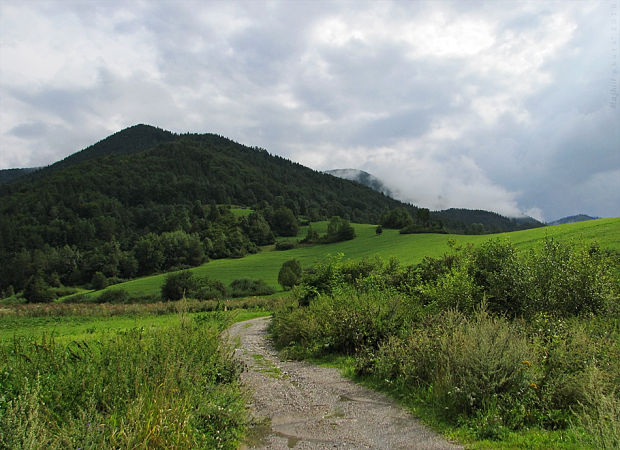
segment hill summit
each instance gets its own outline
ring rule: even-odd
[[[386,196],[393,197],[393,195],[389,188],[377,177],[367,172],[357,169],[334,169],[330,170],[326,170],[325,173],[344,179],[354,181],[371,188],[386,195]]]

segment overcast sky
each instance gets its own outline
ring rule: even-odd
[[[620,215],[619,0],[593,1],[320,2],[84,1],[0,1],[0,168],[45,166],[128,126],[142,122],[177,132],[214,132],[251,146],[259,146],[315,169],[358,168],[378,176],[404,200],[433,209],[456,207],[491,210],[514,217],[524,213],[546,221],[578,213],[607,217]]]

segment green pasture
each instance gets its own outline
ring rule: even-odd
[[[246,217],[250,215],[253,211],[252,209],[248,208],[236,207],[232,207],[230,210],[233,215],[237,216]]]
[[[178,325],[184,318],[180,313],[171,313],[169,314],[127,314],[115,316],[64,316],[56,315],[32,317],[6,316],[0,322],[0,343],[8,341],[14,338],[39,338],[43,336],[52,337],[58,342],[63,342],[91,340],[100,338],[102,334],[117,333],[134,329],[160,329]],[[227,318],[233,317],[233,321],[241,321],[268,315],[265,311],[253,311],[239,310],[224,313]],[[188,313],[186,317],[194,317],[198,315],[207,320],[217,321],[222,319],[222,312],[201,312],[199,313]]]
[[[264,280],[268,284],[280,289],[277,280],[278,272],[283,262],[294,258],[298,260],[304,268],[312,266],[329,255],[343,254],[345,258],[358,259],[366,257],[378,256],[387,259],[394,257],[404,264],[414,264],[420,262],[426,256],[439,257],[449,249],[448,243],[452,240],[458,245],[469,243],[478,244],[490,239],[508,239],[521,249],[528,249],[547,237],[578,242],[591,242],[596,241],[604,248],[620,250],[620,218],[611,218],[500,234],[471,236],[463,235],[433,234],[418,234],[402,235],[396,230],[385,230],[379,236],[375,232],[376,226],[367,224],[353,224],[357,236],[354,240],[322,245],[305,246],[285,251],[276,251],[273,246],[264,247],[260,252],[243,258],[214,260],[190,270],[198,276],[219,280],[227,284],[236,279],[247,278]],[[106,289],[124,289],[131,295],[151,295],[158,294],[167,274],[160,274],[137,279],[109,287]],[[326,233],[327,222],[312,223],[312,228],[321,234]],[[300,227],[299,239],[305,237],[307,227]],[[99,295],[102,291],[96,291],[87,295]]]

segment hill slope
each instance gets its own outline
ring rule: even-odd
[[[383,234],[376,236],[374,225],[354,224],[357,236],[354,240],[326,245],[319,245],[286,251],[265,251],[239,259],[222,259],[191,269],[195,274],[222,281],[227,284],[236,279],[249,277],[263,280],[274,287],[278,287],[277,280],[278,272],[283,262],[293,258],[298,260],[304,268],[309,267],[331,255],[343,254],[345,258],[355,259],[378,256],[387,259],[394,257],[404,264],[418,264],[425,256],[438,257],[449,250],[448,241],[453,240],[459,245],[468,243],[479,244],[489,239],[508,239],[521,249],[529,249],[548,237],[564,241],[597,242],[604,248],[620,252],[620,218],[612,218],[572,224],[519,231],[489,236],[476,236],[433,234],[401,235],[395,230],[384,230]],[[166,274],[137,279],[107,289],[123,289],[132,295],[158,295]],[[326,224],[313,224],[313,228],[321,232]],[[302,229],[300,236],[305,235]]]
[[[6,183],[14,180],[31,173],[36,171],[41,168],[16,168],[12,169],[0,169],[0,183]]]
[[[451,208],[446,210],[433,212],[432,215],[442,220],[447,226],[450,229],[457,232],[472,232],[472,234],[492,233],[514,231],[545,226],[544,224],[530,217],[516,218],[509,218],[496,213],[482,210],[472,210]]]
[[[151,127],[140,125],[122,131],[49,167],[0,186],[0,291],[11,286],[21,291],[32,275],[39,274],[50,284],[85,283],[98,273],[108,278],[128,278],[140,274],[201,263],[206,258],[238,257],[257,251],[257,245],[273,242],[273,232],[283,234],[282,223],[287,221],[292,233],[296,231],[295,217],[307,217],[315,221],[337,215],[358,222],[376,223],[384,209],[402,207],[415,214],[416,208],[399,202],[362,185],[320,173],[257,148],[250,148],[213,134],[195,135],[176,135]],[[247,217],[237,217],[222,205],[245,205],[258,212]]]
[[[361,170],[353,169],[333,169],[331,170],[326,170],[325,173],[344,179],[354,181],[371,188],[388,196],[393,197],[391,192],[380,179],[369,173]]]

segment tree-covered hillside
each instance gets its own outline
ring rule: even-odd
[[[270,155],[263,149],[247,147],[217,135],[177,135],[155,128],[142,125],[124,130],[54,165],[0,186],[0,288],[22,290],[30,283],[58,285],[91,283],[106,278],[130,278],[137,275],[199,264],[210,258],[241,256],[257,250],[257,246],[273,243],[275,235],[295,234],[298,220],[317,220],[337,216],[357,222],[376,223],[386,208],[405,207],[413,214],[417,208],[396,201],[358,184],[317,172],[282,158]],[[236,217],[224,205],[244,205],[256,211],[248,217]]]
[[[456,233],[471,234],[482,234],[504,232],[515,231],[534,228],[544,226],[544,224],[530,217],[514,218],[509,218],[496,213],[482,210],[473,210],[453,208],[441,211],[436,211],[431,213],[432,217],[441,220],[447,228]]]

